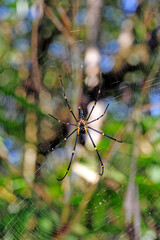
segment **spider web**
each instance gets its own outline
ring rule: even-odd
[[[153,213],[153,219],[151,219],[152,211],[158,210],[158,202],[157,191],[158,193],[159,175],[158,160],[159,146],[158,142],[159,136],[159,120],[158,122],[159,110],[159,69],[155,71],[147,69],[149,78],[145,80],[144,88],[139,81],[135,82],[134,73],[130,73],[131,81],[126,81],[117,86],[116,82],[112,89],[103,88],[101,92],[105,92],[105,96],[98,103],[93,113],[93,117],[103,113],[106,105],[110,104],[108,111],[100,125],[96,123],[98,127],[108,134],[116,137],[122,139],[124,143],[120,145],[108,139],[97,138],[92,131],[93,138],[95,141],[105,166],[105,171],[104,176],[99,179],[98,172],[98,159],[94,150],[93,152],[88,139],[86,141],[85,147],[78,144],[70,172],[61,186],[55,179],[59,174],[63,174],[69,162],[74,143],[75,135],[65,145],[48,154],[44,157],[41,167],[37,166],[35,183],[30,185],[16,173],[12,179],[7,180],[6,176],[0,180],[9,192],[13,192],[9,190],[14,188],[13,195],[10,196],[11,202],[6,205],[2,200],[1,217],[2,220],[1,225],[3,239],[51,239],[66,232],[66,228],[71,230],[65,235],[65,239],[77,239],[85,237],[87,239],[100,237],[102,239],[127,239],[125,231],[120,223],[124,221],[124,204],[126,209],[128,203],[127,199],[131,196],[131,189],[136,196],[135,186],[139,185],[139,196],[142,200],[141,204],[146,205],[139,207],[143,213],[142,218],[146,219],[142,224],[142,239],[156,239],[157,236],[156,229],[148,227],[150,220],[155,221],[157,215]],[[12,165],[22,164],[18,153],[13,151],[18,149],[22,157],[24,149],[22,142],[10,137],[1,126],[1,136],[5,137],[4,146],[4,152],[6,146],[12,153],[8,159]],[[53,120],[49,126],[50,138],[55,136],[58,142],[64,138],[64,132],[61,131],[62,125]],[[64,107],[62,110],[67,112],[60,88],[53,90],[51,104],[55,102]],[[14,102],[11,95],[11,100],[1,94],[1,100],[9,117],[12,115]],[[69,102],[72,103],[74,85],[73,81],[69,81],[65,87]],[[147,95],[146,104],[136,108],[142,89],[147,90]],[[77,225],[74,228],[74,221],[69,223],[72,227],[68,226],[64,219],[64,226],[61,222],[63,217],[67,216],[67,210],[71,211],[71,215]],[[134,208],[134,204],[130,199],[129,206],[132,210],[126,210],[127,217],[130,214],[139,220],[133,213]],[[136,146],[136,140],[139,144],[141,153],[136,160],[132,158],[136,156],[136,149],[132,146]],[[58,67],[43,59],[45,65],[49,65],[51,69]],[[136,167],[136,184],[132,181],[131,176],[134,172]],[[12,118],[19,117],[22,111],[18,110]],[[87,181],[87,175],[92,176],[92,181]],[[138,134],[133,138],[131,132],[134,131]],[[153,201],[155,204],[155,209],[150,208]],[[143,68],[139,67],[138,71],[142,72]],[[146,77],[145,72],[140,78]],[[81,216],[81,221],[77,221],[78,217]],[[154,73],[152,77],[149,76],[152,71]],[[129,188],[129,183],[135,187]],[[41,142],[41,135],[39,134],[39,141]],[[154,156],[150,156],[154,149]],[[10,169],[8,169],[8,174],[11,174]],[[57,113],[57,107],[53,110]],[[156,189],[151,188],[153,184]],[[4,170],[2,167],[2,176]],[[136,136],[140,138],[138,141]],[[149,89],[147,83],[150,85]]]
[[[124,154],[125,158],[120,164],[118,160],[121,153],[119,150],[119,146],[116,146],[116,150],[110,160],[104,163],[105,165],[105,176],[108,176],[108,183],[107,188],[104,184],[100,183],[98,189],[95,188],[95,192],[93,197],[87,199],[88,207],[84,210],[82,220],[89,227],[91,224],[93,228],[88,236],[93,237],[97,232],[100,227],[103,228],[103,224],[110,226],[117,221],[123,221],[123,216],[120,212],[124,204],[122,196],[126,189],[126,183],[127,179],[126,177],[130,168],[130,164],[131,154]],[[50,206],[44,203],[44,208],[39,212],[38,202],[41,200],[28,199],[27,197],[22,200],[17,200],[8,206],[7,211],[5,210],[1,211],[1,216],[2,218],[8,214],[12,215],[10,221],[5,224],[5,229],[6,233],[3,239],[12,239],[16,238],[19,239],[22,233],[20,229],[22,218],[27,220],[31,217],[30,229],[23,230],[23,238],[27,240],[28,236],[34,239],[50,239],[52,235],[47,233],[54,227],[55,229],[60,227],[60,223],[58,224],[59,211],[60,206],[53,205],[54,211],[49,214]],[[71,152],[73,147],[74,138],[63,148],[58,149],[54,152],[47,155],[44,162],[45,164],[36,170],[41,170],[41,175],[36,178],[37,182],[43,180],[43,184],[46,185],[50,184],[50,181],[55,181],[54,179],[57,174],[56,169],[65,164],[67,158],[69,162]],[[106,103],[110,103],[110,106],[108,110],[108,114],[105,118],[106,125],[105,129],[107,130],[110,125],[108,122],[108,115],[113,115],[112,121],[118,125],[121,122],[126,125],[131,116],[133,110],[128,109],[128,111],[118,113],[118,109],[125,109],[124,103],[121,99],[124,97],[125,93],[123,94],[124,86],[116,87],[117,95],[115,98],[112,94],[103,100],[103,107]],[[74,164],[79,159],[79,153],[81,157],[86,154],[87,149],[78,145],[76,151],[74,162],[70,171],[72,176],[67,176],[67,181],[71,182],[71,188],[64,191],[64,197],[67,204],[71,198],[75,206],[77,199],[81,198],[81,192],[75,188],[72,182],[77,181],[77,174],[74,173]],[[87,160],[87,167],[98,173],[97,156],[94,151],[92,154]],[[155,102],[152,97],[155,95],[157,98],[157,87],[159,78],[157,77],[146,81],[152,82],[149,93],[151,97],[151,101]],[[103,159],[105,160],[104,152],[106,148],[106,144],[111,144],[109,139],[99,141],[98,148]],[[144,236],[148,236],[152,239],[155,239],[156,233],[149,229]],[[153,106],[151,114],[158,115],[158,107],[157,109]],[[117,234],[115,237],[125,239],[125,234],[121,233]],[[158,181],[152,172],[150,172],[148,177],[152,177],[153,181]],[[40,219],[35,231],[34,227],[36,217]],[[58,123],[53,123],[54,129],[58,129],[59,125]],[[151,202],[156,200],[154,196],[150,196],[150,191],[148,194],[151,198]],[[111,207],[112,205],[112,211],[106,214],[107,209]],[[143,189],[142,194],[147,194],[148,189]],[[141,171],[142,166],[138,166],[137,172]],[[99,235],[104,239],[106,235],[104,233]],[[116,184],[117,176],[121,184]],[[59,137],[60,141],[63,137],[62,133]],[[86,204],[83,198],[81,204]],[[55,182],[54,187],[59,184]],[[152,164],[150,161],[148,168]],[[112,235],[110,232],[110,237],[112,240]],[[72,234],[67,236],[72,238]],[[138,86],[136,85],[136,91]],[[153,167],[153,173],[155,170]],[[114,205],[114,201],[117,203]],[[96,107],[94,111],[96,112]]]

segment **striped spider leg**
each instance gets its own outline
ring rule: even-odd
[[[100,83],[98,93],[95,101],[89,114],[87,118],[87,122],[88,121],[90,117],[92,112],[95,107],[98,100],[101,92],[102,82],[102,74],[100,71]]]

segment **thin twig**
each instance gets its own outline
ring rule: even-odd
[[[139,152],[139,148],[137,143],[137,139],[139,138],[140,131],[139,127],[136,127],[134,144],[133,147],[132,159],[131,161],[130,176],[129,183],[126,195],[124,204],[125,212],[126,226],[126,230],[130,240],[139,240],[140,238],[140,225],[141,221],[140,216],[140,211],[138,193],[138,187],[135,182],[136,170],[136,163],[138,156]]]
[[[76,48],[76,44],[74,39],[71,35],[70,33],[66,28],[55,15],[53,12],[50,7],[49,7],[44,3],[43,2],[43,6],[45,14],[49,17],[47,18],[50,18],[53,23],[57,28],[64,36],[66,40],[71,47],[74,47],[74,49],[78,49]]]
[[[32,28],[32,38],[31,43],[32,53],[32,70],[34,86],[35,87],[37,92],[39,92],[41,84],[40,80],[40,76],[38,60],[38,30],[39,22],[43,14],[42,0],[38,0],[40,1],[37,1],[38,13],[37,18],[33,21]]]
[[[63,8],[60,6],[56,8],[58,9],[57,10],[61,18],[64,25],[68,31],[71,31],[71,23]]]

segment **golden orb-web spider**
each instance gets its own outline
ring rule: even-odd
[[[73,116],[77,124],[67,123],[58,119],[52,115],[51,114],[47,114],[50,116],[60,123],[62,123],[68,125],[74,126],[77,128],[74,130],[57,145],[53,148],[52,147],[52,151],[53,151],[64,142],[74,133],[77,131],[76,139],[69,164],[67,169],[66,172],[62,178],[56,180],[60,181],[63,180],[68,173],[71,166],[71,165],[75,151],[77,142],[79,136],[87,133],[92,143],[94,148],[96,151],[102,168],[100,173],[98,174],[102,176],[104,171],[104,166],[97,148],[94,142],[89,130],[87,129],[90,129],[100,134],[117,142],[122,143],[122,141],[120,141],[108,135],[93,128],[88,126],[89,124],[94,122],[98,120],[104,116],[106,112],[109,105],[109,103],[107,106],[103,114],[97,118],[89,122],[88,121],[94,108],[95,107],[98,100],[101,92],[102,82],[102,74],[100,71],[100,84],[98,92],[97,97],[87,118],[85,119],[83,114],[83,110],[81,106],[78,107],[79,115],[78,121],[72,110],[68,102],[65,92],[61,76],[60,74],[60,80],[64,97],[68,106],[69,110]]]

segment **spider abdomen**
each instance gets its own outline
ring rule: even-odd
[[[81,134],[85,134],[85,126],[83,122],[81,122],[80,125],[80,132]]]

